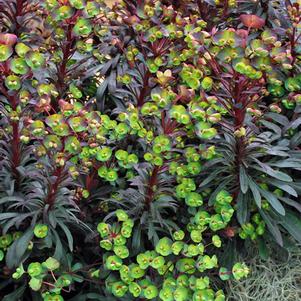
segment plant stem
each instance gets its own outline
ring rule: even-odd
[[[59,167],[55,170],[54,175],[56,178],[57,179],[53,182],[55,183],[50,183],[47,196],[46,197],[45,203],[48,204],[49,204],[49,209],[51,209],[55,203],[55,198],[60,184],[62,180],[63,174],[62,175],[63,167]]]
[[[138,107],[142,107],[144,103],[144,99],[149,89],[149,85],[148,85],[150,77],[151,77],[151,73],[147,70],[144,76],[143,81],[143,86],[140,93],[138,100],[138,104],[137,102]]]
[[[58,67],[57,73],[57,77],[58,79],[56,84],[59,94],[60,99],[64,96],[66,87],[67,66],[70,57],[73,53],[72,46],[74,38],[72,37],[72,33],[73,25],[69,23],[66,36],[67,41],[66,42],[62,48],[63,54],[62,62],[61,63]],[[57,105],[57,104],[53,105],[56,109]]]
[[[147,208],[149,208],[152,201],[153,200],[155,191],[154,192],[154,187],[157,183],[158,178],[158,174],[160,170],[160,167],[156,166],[155,166],[152,171],[152,173],[149,179],[148,186],[146,192],[145,203]]]

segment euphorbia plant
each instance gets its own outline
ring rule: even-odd
[[[118,89],[109,96],[119,98],[119,93],[126,91],[142,115],[152,117],[142,121],[163,126],[155,136],[165,132],[170,136],[177,135],[182,149],[196,135],[202,139],[215,138],[211,147],[219,147],[214,159],[206,164],[204,172],[199,179],[202,188],[213,187],[212,201],[220,189],[227,188],[233,193],[237,203],[237,218],[242,227],[238,232],[243,239],[247,236],[244,230],[248,226],[252,215],[259,211],[265,221],[260,222],[258,233],[252,233],[252,239],[264,234],[265,222],[279,244],[283,244],[274,214],[280,218],[285,215],[285,207],[289,204],[296,208],[295,198],[299,194],[291,172],[286,170],[287,164],[282,163],[282,153],[276,150],[288,151],[286,147],[280,148],[282,143],[269,138],[266,128],[266,114],[269,110],[280,113],[279,101],[272,103],[269,94],[282,97],[284,93],[282,79],[289,76],[284,86],[291,92],[287,99],[282,100],[283,106],[288,109],[295,107],[298,97],[298,76],[289,77],[299,69],[291,63],[298,61],[297,52],[293,57],[287,49],[299,43],[297,36],[286,41],[278,32],[275,23],[269,28],[264,27],[268,19],[247,13],[241,15],[238,21],[225,26],[223,30],[214,29],[207,31],[208,23],[191,14],[192,3],[186,10],[178,4],[179,11],[172,11],[169,7],[156,2],[140,3],[137,8],[125,1],[124,8],[120,13],[125,23],[134,28],[136,40],[129,43],[126,54],[128,66],[120,70]],[[183,161],[175,156],[167,161],[160,162],[164,166],[169,165],[177,169],[178,179],[186,174],[177,163]],[[291,17],[296,27],[298,4],[288,4]],[[298,157],[294,153],[299,149],[295,143],[293,152],[289,152],[289,161],[297,163],[295,168],[299,168]],[[155,174],[151,169],[150,183],[154,183],[158,172],[156,167]],[[293,116],[295,122],[293,127],[298,127],[298,113]],[[200,146],[200,150],[207,150],[210,142]],[[150,162],[157,162],[152,154],[147,156]],[[291,228],[282,221],[282,225],[292,233]],[[119,42],[117,46],[124,52],[123,46]],[[289,195],[279,194],[279,188]],[[188,133],[183,141],[181,137],[184,132]],[[212,123],[219,123],[218,127],[212,127]],[[153,190],[146,190],[147,195]],[[267,207],[270,212],[264,212]]]
[[[1,144],[0,198],[0,262],[3,273],[6,298],[22,298],[26,300],[155,299],[160,300],[225,300],[222,291],[215,292],[218,275],[222,280],[239,279],[248,273],[247,266],[221,255],[231,253],[231,244],[247,238],[260,244],[261,252],[265,241],[271,243],[269,232],[282,244],[281,232],[285,229],[296,239],[301,240],[299,215],[300,175],[300,62],[299,3],[288,1],[282,9],[288,17],[277,21],[278,8],[267,2],[211,1],[122,1],[110,10],[100,1],[66,0],[0,2],[2,21],[0,39]],[[40,24],[25,21],[33,14],[40,20]],[[42,26],[43,36],[34,35]]]

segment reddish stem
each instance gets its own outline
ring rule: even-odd
[[[157,183],[159,171],[160,171],[160,167],[156,166],[153,169],[151,176],[150,175],[148,186],[146,192],[145,203],[147,207],[148,208],[149,208],[152,201],[154,197],[155,192],[154,187]]]
[[[16,181],[15,183],[16,187],[17,190],[18,188],[20,183],[20,179],[18,170],[17,169],[20,164],[21,157],[20,156],[20,144],[19,127],[19,123],[18,121],[14,121],[11,123],[12,127],[13,133],[11,141],[12,151],[12,172]]]
[[[62,61],[58,68],[57,76],[58,78],[56,85],[59,93],[59,97],[62,98],[64,95],[66,87],[67,66],[70,57],[73,53],[72,46],[74,39],[73,35],[72,37],[72,33],[73,25],[69,23],[67,31],[66,42],[64,46],[62,47],[63,55]],[[57,103],[52,105],[56,110],[57,108]]]
[[[138,107],[142,107],[144,103],[144,99],[149,89],[149,80],[151,76],[151,74],[148,69],[144,75],[143,82],[143,86],[140,93],[138,100],[138,104],[137,102]]]
[[[49,204],[49,209],[52,208],[55,202],[57,192],[60,184],[62,180],[62,175],[63,167],[59,167],[55,170],[54,175],[56,178],[55,182],[54,183],[50,183],[47,196],[46,197],[45,203],[48,204]]]

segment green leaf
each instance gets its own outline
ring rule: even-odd
[[[285,214],[285,209],[281,203],[276,196],[272,193],[263,189],[260,189],[260,193],[278,213],[284,216]]]
[[[298,195],[295,189],[293,188],[289,185],[278,180],[269,179],[268,183],[274,185],[276,187],[281,189],[282,190],[295,197],[298,197]]]
[[[53,232],[55,239],[55,247],[56,245],[53,257],[57,259],[58,260],[60,260],[63,256],[63,248],[60,238],[57,233],[58,232],[54,231]]]
[[[230,279],[231,277],[232,272],[227,269],[228,268],[222,267],[219,270],[219,276],[221,279],[221,280],[225,281]]]
[[[55,114],[48,116],[45,121],[50,127],[53,127],[58,125],[62,123],[64,120],[63,116],[60,114]]]
[[[271,233],[275,239],[277,243],[281,246],[283,246],[283,240],[282,235],[278,226],[275,222],[275,221],[272,220],[269,215],[264,212],[263,210],[259,210],[260,213],[268,228]]]
[[[284,115],[271,112],[264,115],[269,119],[271,119],[280,124],[284,126],[286,126],[289,122],[288,118]]]
[[[298,219],[297,215],[291,212],[286,212],[286,215],[282,217],[281,218],[281,225],[297,240],[300,244],[301,242],[301,220],[300,216]]]
[[[27,230],[21,237],[14,241],[14,243],[8,248],[6,256],[6,262],[8,267],[11,268],[19,266],[21,260],[26,251],[30,241],[33,237],[33,229],[32,227],[28,229]]]
[[[71,128],[76,132],[81,132],[85,130],[86,130],[87,125],[86,124],[84,118],[77,116],[79,117],[74,117],[69,119],[68,122]]]
[[[44,265],[48,270],[52,271],[58,269],[60,266],[60,262],[54,258],[52,257],[50,257],[43,263],[43,267]]]
[[[4,258],[4,253],[1,249],[0,252],[0,263]]]
[[[259,189],[259,187],[250,177],[249,180],[248,184],[253,195],[255,202],[259,209],[260,207],[261,209],[261,197]]]
[[[280,200],[285,203],[293,207],[299,211],[301,214],[301,205],[300,203],[289,198],[283,197],[279,197]]]
[[[21,299],[19,298],[22,298],[26,288],[26,284],[23,284],[23,285],[16,289],[11,293],[7,295],[4,296],[2,300],[3,301],[17,301]]]
[[[0,62],[4,62],[13,54],[13,50],[11,46],[7,45],[0,45]]]
[[[239,175],[240,187],[243,194],[245,194],[248,190],[248,178],[245,168],[241,165],[240,164]]]
[[[42,284],[42,279],[32,278],[31,279],[29,282],[29,284],[30,288],[34,291],[38,291],[41,288]]]
[[[287,159],[285,160],[280,161],[273,163],[269,164],[272,166],[274,166],[280,168],[286,168],[299,169],[301,168],[301,164],[300,160],[294,159]]]
[[[58,223],[61,228],[64,232],[67,238],[69,248],[72,253],[73,250],[73,237],[70,231],[66,225],[61,221],[58,220]]]
[[[192,78],[188,78],[190,79],[186,81],[186,82],[190,88],[195,90],[199,88],[200,86],[200,81],[196,78],[190,77]]]
[[[248,193],[247,195],[243,194],[240,192],[237,198],[237,207],[236,214],[238,221],[241,225],[245,224],[247,222],[249,210],[248,209],[248,197],[247,199]]]
[[[263,260],[267,260],[269,256],[269,254],[267,246],[265,241],[261,238],[259,238],[258,241],[258,247],[260,258]]]
[[[54,133],[59,136],[68,136],[70,133],[68,125],[65,123],[61,123],[60,125],[54,126],[52,128]]]
[[[283,172],[275,170],[266,164],[263,163],[258,160],[256,160],[259,165],[261,166],[261,170],[272,177],[285,182],[292,182],[293,180],[289,175]]]

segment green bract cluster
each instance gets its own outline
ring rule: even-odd
[[[109,8],[104,0],[0,0],[0,258],[0,300],[107,300],[220,301],[226,299],[223,288],[233,279],[238,281],[250,273],[243,257],[250,246],[257,248],[261,257],[266,259],[270,251],[288,247],[294,241],[301,242],[301,208],[299,203],[301,188],[301,127],[301,4],[299,0],[285,1],[239,1],[231,0],[201,1],[163,0],[119,1]]]
[[[116,297],[125,297],[130,295],[135,298],[143,298],[150,300],[158,298],[163,301],[208,300],[225,300],[225,294],[220,290],[216,292],[211,288],[209,275],[208,271],[218,268],[218,256],[210,255],[213,248],[222,248],[222,240],[220,236],[214,233],[227,227],[230,221],[234,211],[231,205],[232,197],[225,191],[221,191],[216,197],[214,211],[211,215],[200,202],[191,205],[199,209],[193,209],[185,229],[174,232],[172,237],[163,237],[155,244],[154,249],[142,252],[135,256],[130,255],[128,246],[130,246],[128,240],[132,239],[132,230],[134,222],[125,211],[118,209],[116,213],[118,222],[113,224],[99,223],[97,229],[101,237],[100,246],[107,251],[103,256],[105,268],[111,272],[106,284],[108,289]],[[236,263],[230,272],[225,268],[220,268],[219,275],[222,280],[227,280],[232,277],[239,279],[248,275],[249,271],[244,264]]]

